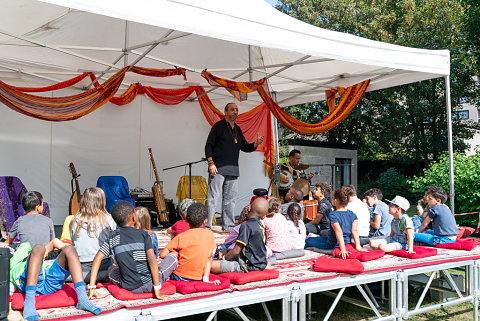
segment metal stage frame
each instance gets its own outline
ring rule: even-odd
[[[274,300],[282,300],[282,321],[306,321],[307,317],[312,315],[311,298],[312,293],[323,293],[335,298],[323,320],[328,320],[340,300],[346,301],[352,304],[371,309],[375,315],[374,320],[379,321],[390,320],[399,321],[407,319],[411,316],[453,305],[469,302],[473,304],[473,320],[478,321],[478,308],[480,296],[480,259],[468,259],[457,261],[391,271],[375,272],[349,276],[342,276],[321,280],[301,282],[295,282],[288,284],[220,294],[210,297],[140,309],[122,309],[107,314],[89,318],[93,320],[130,320],[143,321],[164,320],[202,313],[210,313],[206,321],[217,320],[217,311],[224,311],[235,314],[243,321],[248,321],[252,320],[242,312],[241,307],[261,303],[263,311],[269,321],[273,320],[265,303]],[[456,297],[447,299],[439,303],[428,305],[422,305],[428,289],[448,293],[454,293]],[[420,285],[424,288],[413,310],[408,308],[409,299],[409,285],[418,284],[418,275],[425,281]],[[382,287],[381,300],[388,300],[388,310],[382,309],[367,285],[381,281]],[[464,273],[463,290],[456,285],[449,270],[459,270]],[[344,296],[345,289],[352,287],[358,288],[364,301]],[[433,286],[432,282],[439,276],[449,285],[446,287]],[[388,295],[384,299],[384,282],[389,282]]]

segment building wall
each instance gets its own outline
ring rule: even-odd
[[[463,104],[462,109],[455,112],[455,116],[458,117],[466,118],[478,123],[480,120],[480,115],[477,107],[470,104]],[[480,133],[478,133],[472,138],[466,142],[471,146],[469,150],[466,151],[466,155],[469,156],[475,154],[480,151]]]
[[[355,146],[349,145],[344,145],[343,149],[339,143],[337,147],[311,146],[305,146],[300,142],[298,141],[288,145],[288,150],[297,149],[301,151],[301,163],[309,165],[311,166],[304,171],[308,174],[312,172],[317,174],[311,179],[312,191],[316,183],[321,182],[326,182],[333,188],[342,187],[334,183],[334,176],[338,174],[339,166],[335,166],[337,159],[346,159],[351,160],[351,184],[357,186],[358,181],[357,180],[357,150]],[[313,142],[319,145],[323,144],[319,142]]]

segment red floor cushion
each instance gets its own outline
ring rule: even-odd
[[[387,253],[396,256],[413,259],[417,259],[436,255],[437,254],[437,250],[435,248],[419,246],[413,246],[413,251],[416,253],[407,253],[407,250],[397,250]]]
[[[385,252],[381,250],[369,250],[366,252],[357,251],[355,247],[354,246],[350,244],[346,244],[345,247],[348,252],[351,252],[347,259],[358,259],[359,261],[364,262],[372,260],[377,259],[384,256]],[[340,251],[339,247],[335,248],[332,255],[337,258],[341,258]]]
[[[441,244],[437,244],[436,248],[443,248],[450,249],[463,250],[470,251],[474,249],[478,244],[476,241],[468,240],[458,240],[455,242]]]
[[[201,281],[183,281],[169,280],[168,282],[174,284],[177,291],[183,294],[187,294],[191,293],[200,292],[215,291],[223,289],[230,288],[230,280],[216,275],[210,274],[209,279],[211,280],[209,281],[218,280],[222,281],[220,285],[216,285],[212,283],[208,283]]]
[[[359,274],[364,272],[364,266],[359,260],[355,259],[344,259],[334,258],[324,255],[316,259],[313,265],[313,270],[319,272],[332,272],[354,274]]]
[[[136,294],[129,291],[118,286],[110,282],[106,286],[108,290],[116,299],[121,300],[135,300],[142,299],[155,298],[155,294],[152,290],[152,292]],[[176,293],[176,287],[168,281],[162,285],[161,291],[160,289],[162,295],[171,295]]]
[[[265,280],[275,279],[279,277],[279,271],[274,269],[266,269],[262,271],[251,271],[247,273],[233,272],[219,274],[219,276],[230,280],[231,283],[239,285],[242,285],[246,283]]]
[[[370,250],[367,252],[359,252],[357,256],[357,259],[362,262],[365,262],[377,259],[383,257],[385,254],[386,253],[382,250]]]
[[[457,239],[466,238],[475,232],[475,229],[470,227],[458,226],[458,230]]]
[[[36,309],[41,309],[61,307],[71,306],[75,306],[78,302],[76,292],[73,283],[66,283],[60,290],[52,294],[36,296],[35,301],[35,305]],[[12,308],[16,310],[23,310],[25,295],[17,291],[12,295]],[[103,284],[98,283],[97,288],[103,287]]]

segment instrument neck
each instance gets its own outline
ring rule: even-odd
[[[80,192],[80,190],[79,183],[77,177],[75,177],[75,184],[76,190]]]
[[[151,148],[149,148],[150,159],[151,161],[154,172],[155,178],[157,183],[159,183],[160,182],[158,174],[156,167],[156,166],[153,156]]]

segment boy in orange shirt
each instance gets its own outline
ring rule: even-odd
[[[194,203],[187,210],[186,220],[190,227],[190,229],[174,237],[160,253],[160,258],[164,258],[171,253],[178,255],[178,266],[170,277],[172,280],[185,281],[200,281],[218,284],[221,282],[217,280],[210,282],[209,280],[212,258],[216,248],[216,245],[213,232],[202,227],[207,221],[207,210],[206,206],[200,203]]]

